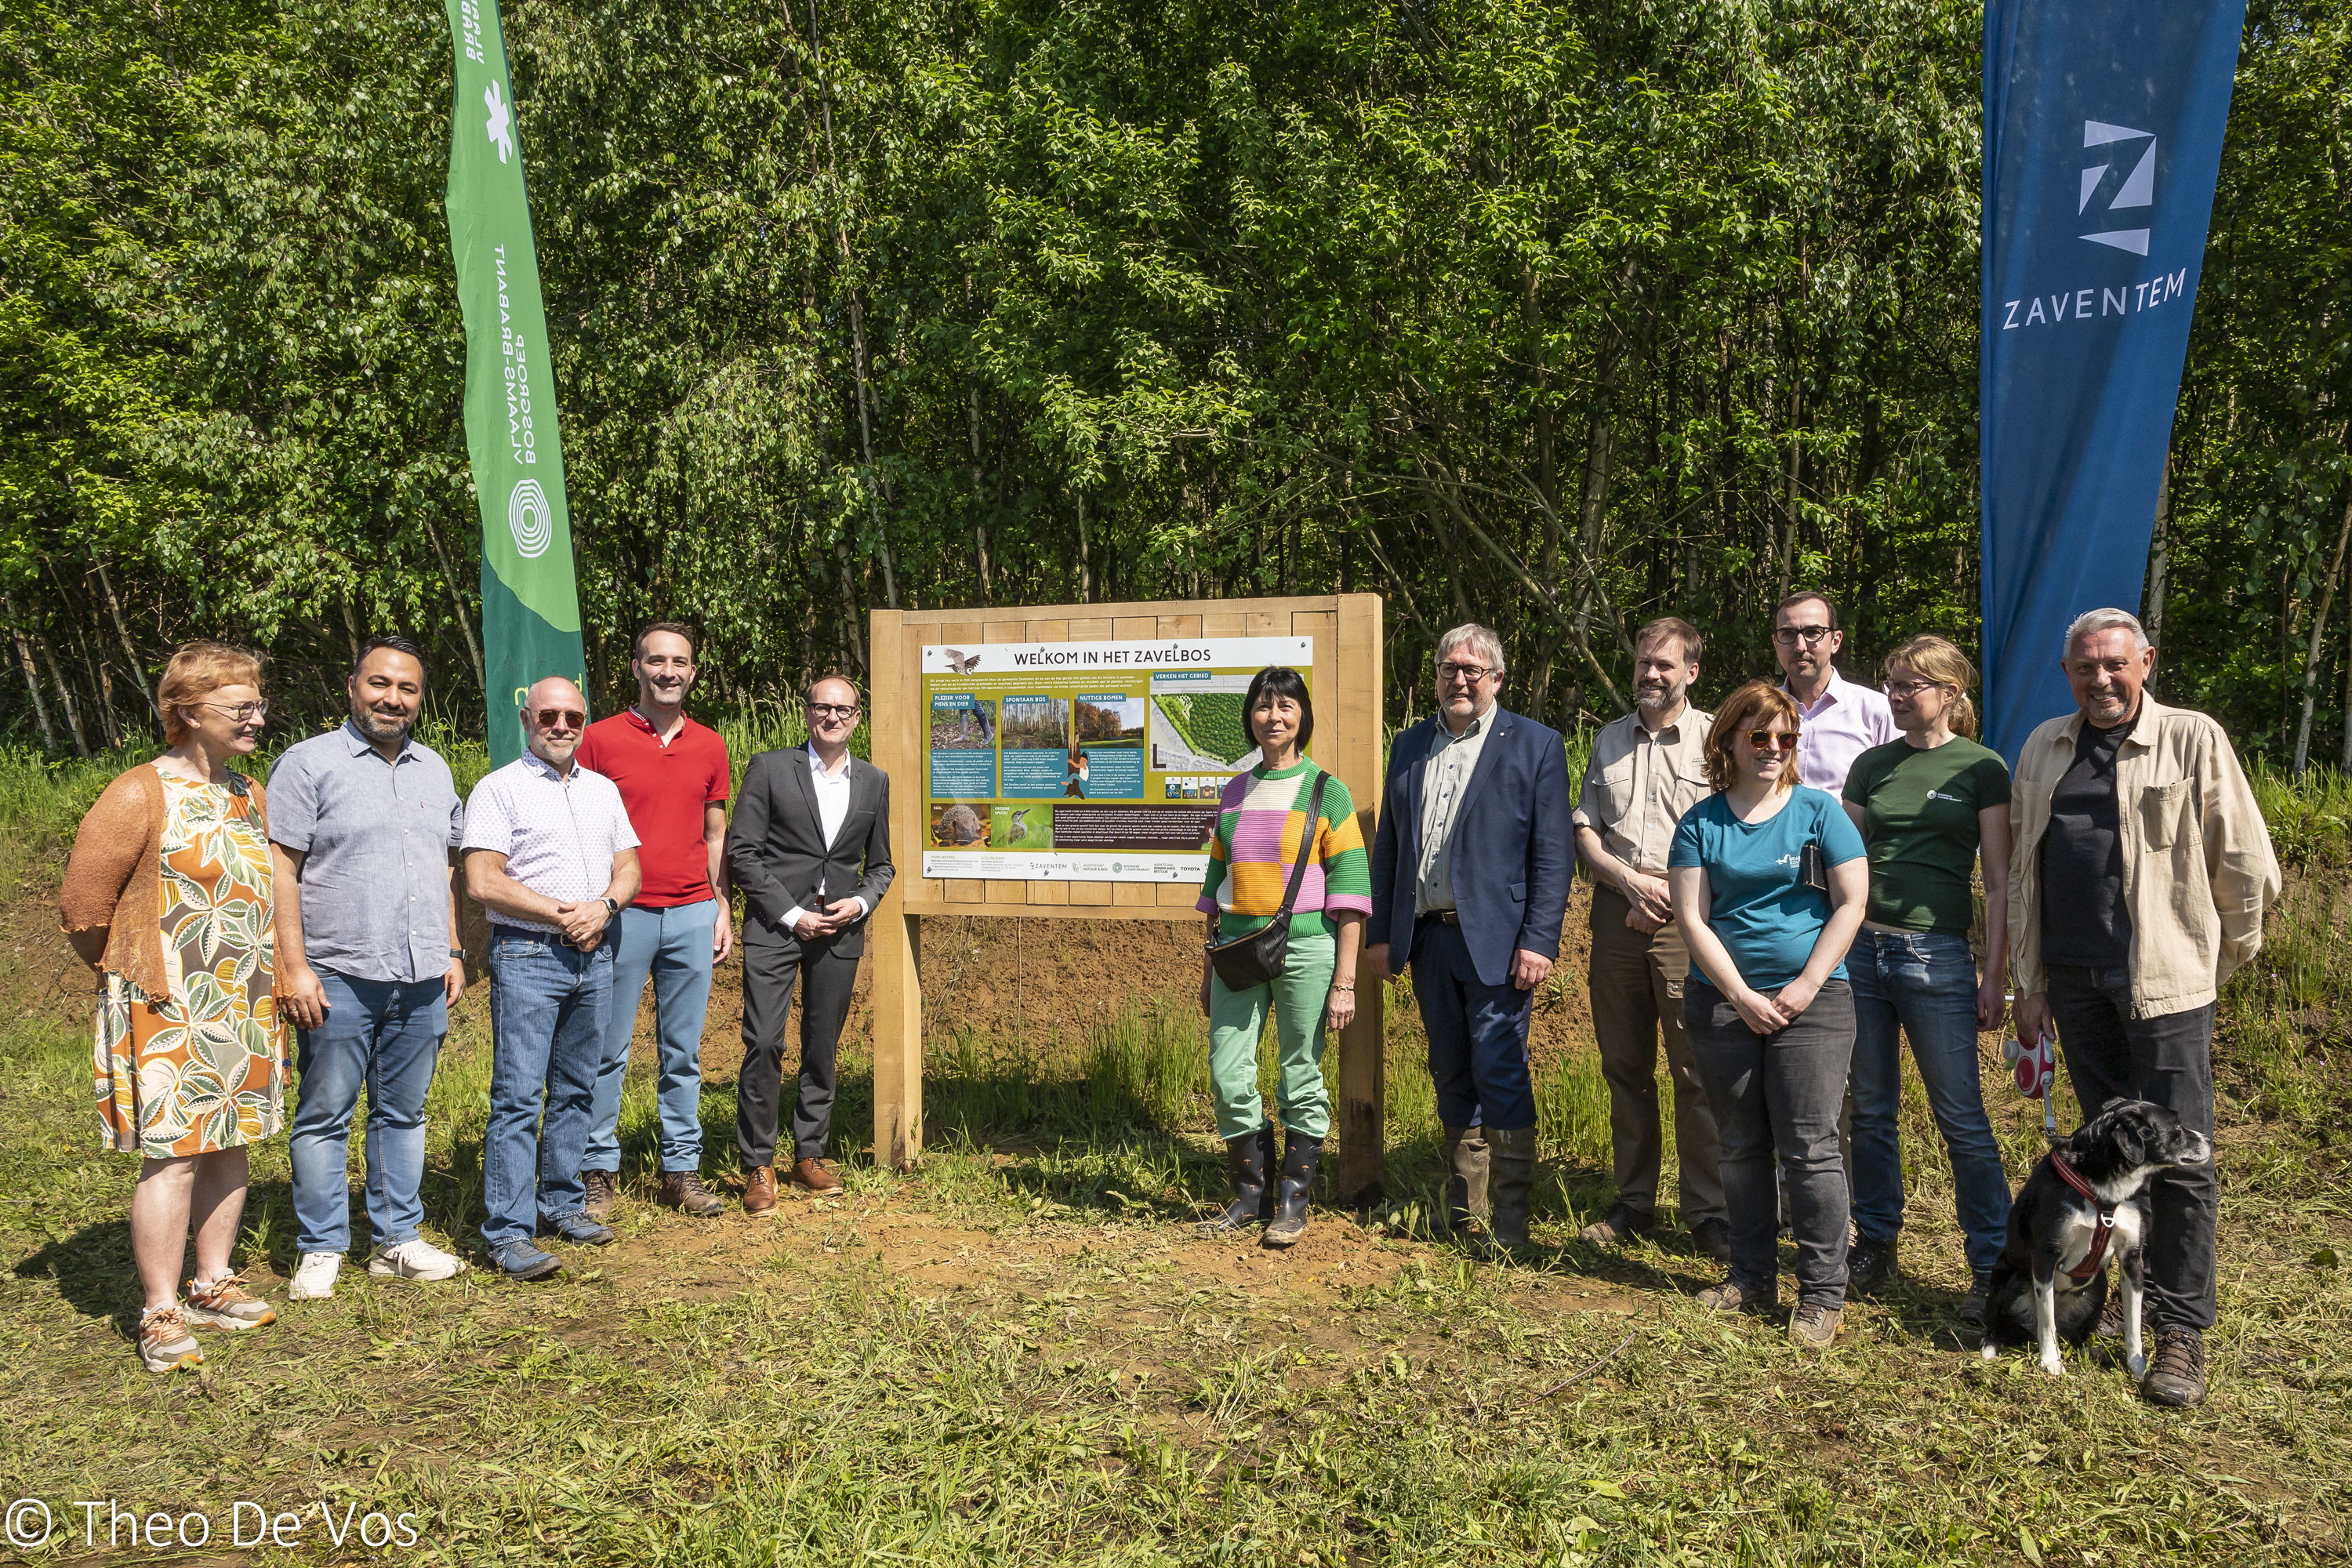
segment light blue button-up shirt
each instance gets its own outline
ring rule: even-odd
[[[305,952],[311,968],[361,980],[409,984],[442,978],[450,965],[449,851],[460,844],[463,812],[449,767],[436,752],[409,739],[390,761],[349,721],[336,730],[297,743],[279,757],[268,778],[270,837],[305,857],[299,881]]]

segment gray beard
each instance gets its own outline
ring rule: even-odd
[[[413,721],[389,725],[383,724],[371,713],[353,712],[352,723],[370,742],[376,744],[387,744],[405,739],[413,728]]]

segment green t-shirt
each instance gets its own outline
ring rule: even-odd
[[[1912,931],[1967,932],[1973,919],[1971,876],[1979,849],[1979,811],[2010,805],[2011,773],[2000,754],[1967,738],[1956,737],[1939,747],[1921,750],[1903,739],[1863,752],[1850,769],[1843,798],[1865,811],[1864,828],[1871,871],[1866,919],[1875,923]]]

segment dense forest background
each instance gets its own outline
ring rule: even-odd
[[[1371,589],[1389,596],[1392,721],[1421,706],[1433,631],[1476,616],[1508,637],[1514,704],[1567,725],[1618,711],[1628,631],[1651,614],[1686,615],[1713,639],[1708,687],[1769,665],[1763,611],[1790,584],[1827,586],[1848,605],[1853,673],[1897,637],[1932,628],[1975,645],[1979,7],[1943,0],[521,0],[505,12],[552,335],[592,669],[619,700],[628,630],[656,616],[705,626],[708,696],[740,710],[782,699],[808,671],[860,665],[866,609]],[[175,641],[217,634],[269,650],[277,699],[297,721],[338,711],[342,661],[365,635],[405,628],[436,655],[436,711],[469,730],[478,713],[477,523],[461,435],[462,344],[442,212],[451,89],[445,13],[433,0],[0,0],[0,732],[60,752],[152,732],[145,689]],[[2352,0],[2253,0],[2148,589],[2170,698],[2213,709],[2255,750],[2351,758],[2352,650],[2339,590],[2352,517]]]

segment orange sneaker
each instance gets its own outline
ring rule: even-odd
[[[277,1315],[272,1305],[243,1289],[242,1276],[232,1274],[210,1282],[188,1281],[186,1318],[194,1325],[234,1331],[245,1330],[274,1323]]]

